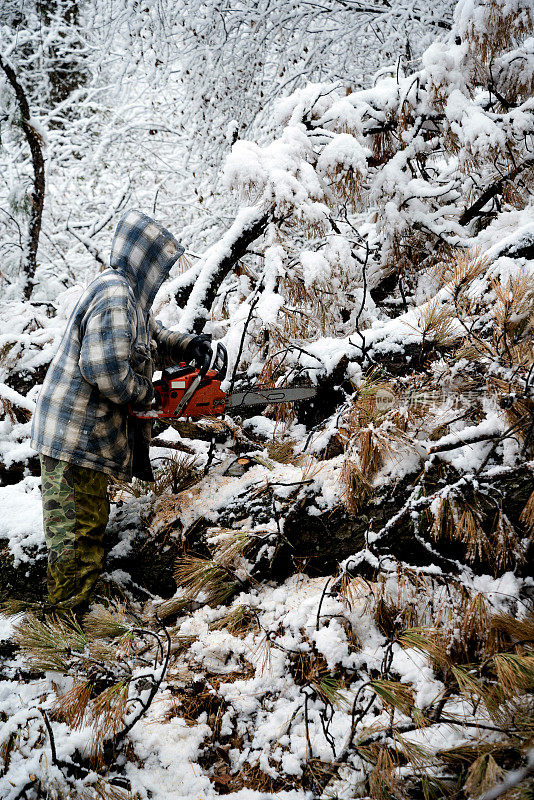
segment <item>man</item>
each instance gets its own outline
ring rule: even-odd
[[[129,406],[146,407],[153,398],[152,377],[154,366],[163,367],[179,361],[201,360],[211,349],[208,336],[186,335],[170,331],[154,320],[150,312],[155,295],[184,249],[165,228],[139,211],[129,211],[119,221],[112,245],[110,264],[86,289],[72,313],[57,353],[50,365],[38,399],[32,430],[32,446],[41,454],[43,515],[48,557],[47,581],[50,604],[57,608],[83,609],[87,605],[102,568],[104,554],[103,539],[109,513],[107,486],[110,475],[128,481],[134,476],[153,481],[149,458],[151,423],[128,416]]]

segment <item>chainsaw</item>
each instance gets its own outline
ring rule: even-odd
[[[200,367],[183,362],[164,369],[161,378],[154,382],[154,399],[151,406],[145,409],[131,409],[130,413],[137,418],[154,420],[187,417],[194,419],[210,416],[220,416],[230,412],[238,412],[241,408],[310,399],[316,395],[316,389],[311,387],[269,388],[256,386],[228,395],[221,389],[221,383],[226,377],[228,358],[226,348],[218,342],[215,360],[211,366],[211,355],[207,355]]]

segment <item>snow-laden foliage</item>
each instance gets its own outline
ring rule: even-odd
[[[31,107],[32,120],[42,138],[50,189],[44,213],[37,292],[40,300],[49,300],[75,279],[82,279],[107,257],[113,217],[128,203],[150,209],[169,225],[179,223],[194,254],[219,234],[228,221],[228,198],[220,191],[220,165],[236,136],[269,134],[274,102],[291,87],[305,84],[308,79],[336,79],[348,87],[361,86],[384,63],[416,59],[436,31],[443,34],[450,28],[453,3],[447,0],[433,6],[413,0],[384,5],[324,3],[203,3],[160,0],[145,5],[127,0],[54,0],[50,2],[7,0],[0,10],[0,37],[3,57],[17,72]],[[10,86],[2,83],[2,172],[4,176],[2,224],[6,241],[1,272],[15,284],[29,203],[30,167],[27,146],[21,134],[18,108]]]
[[[0,791],[7,797],[164,797],[307,798],[480,798],[497,785],[498,797],[526,797],[532,769],[532,613],[534,302],[533,156],[533,12],[529,0],[460,0],[450,20],[445,5],[339,3],[172,4],[79,3],[71,20],[59,0],[27,29],[46,31],[63,45],[27,51],[43,65],[35,84],[20,71],[47,157],[47,192],[37,280],[30,303],[23,300],[18,251],[24,244],[27,183],[32,177],[10,86],[2,86],[5,193],[12,191],[4,235],[5,302],[0,310],[2,507],[0,580],[11,612],[31,612],[2,624],[3,671],[0,686]],[[28,445],[29,421],[39,384],[85,279],[104,257],[118,212],[134,203],[175,229],[180,215],[192,265],[172,275],[155,300],[155,312],[168,326],[212,332],[231,354],[227,389],[256,381],[268,385],[315,384],[314,404],[268,408],[262,415],[157,428],[157,483],[113,486],[114,511],[108,534],[108,561],[99,603],[83,621],[41,618],[39,598],[44,555],[36,465]],[[55,96],[53,58],[82,65],[65,99]],[[398,32],[411,29],[418,40],[410,48],[427,47],[415,63],[400,50]],[[1,16],[5,42],[16,43],[16,3]],[[381,45],[366,36],[379,18]],[[220,182],[209,172],[227,154]]]

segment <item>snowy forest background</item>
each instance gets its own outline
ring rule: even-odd
[[[0,10],[0,554],[0,796],[9,800],[44,798],[283,798],[532,798],[534,677],[531,542],[534,529],[534,135],[534,10],[530,0],[307,0],[3,0]],[[113,230],[124,209],[134,207],[160,220],[187,248],[155,300],[156,316],[173,329],[210,332],[229,349],[230,369],[226,387],[317,385],[315,402],[250,411],[250,416],[158,427],[153,451],[157,483],[114,484],[106,572],[94,606],[83,622],[40,614],[46,564],[37,460],[27,441],[35,399],[70,312],[84,287],[107,262]]]

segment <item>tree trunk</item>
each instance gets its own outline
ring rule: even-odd
[[[26,95],[12,67],[0,57],[0,67],[4,72],[16,95],[21,115],[21,124],[30,149],[34,177],[30,216],[28,227],[27,249],[25,261],[23,267],[26,278],[24,289],[24,297],[29,300],[33,290],[35,273],[37,265],[37,256],[45,192],[45,168],[40,136],[31,123],[30,109]]]

